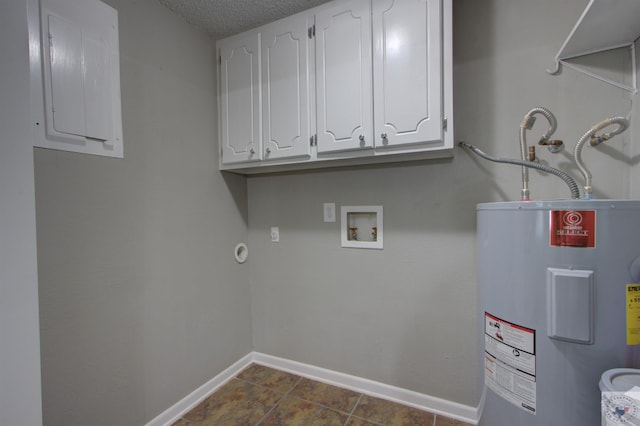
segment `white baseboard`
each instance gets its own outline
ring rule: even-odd
[[[465,405],[367,379],[338,372],[257,352],[251,352],[177,403],[151,421],[145,426],[169,426],[194,407],[200,402],[252,363],[260,364],[333,385],[345,388],[368,395],[381,398],[473,424],[477,424],[478,408]]]
[[[253,352],[246,355],[229,367],[201,386],[181,400],[149,422],[145,426],[169,426],[178,420],[196,406],[204,399],[233,378],[245,368],[253,362]]]
[[[351,390],[368,395],[388,400],[473,424],[477,424],[477,408],[450,401],[371,380],[281,358],[254,352],[253,357],[254,363],[286,371],[294,374]]]

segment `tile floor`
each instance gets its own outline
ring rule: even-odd
[[[252,364],[176,422],[172,426],[204,426],[247,425],[272,426],[276,425],[299,426],[323,425],[352,426],[472,426],[466,423],[424,411],[308,379],[289,373],[258,365]]]

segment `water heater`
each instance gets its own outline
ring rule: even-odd
[[[481,364],[479,379],[482,392],[479,426],[565,426],[569,425],[596,426],[600,424],[601,395],[598,384],[604,371],[614,368],[640,368],[637,345],[640,341],[640,201],[624,200],[559,200],[551,201],[480,203],[477,208],[478,231],[479,357]]]

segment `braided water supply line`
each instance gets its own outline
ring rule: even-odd
[[[524,167],[537,169],[554,175],[562,179],[566,183],[570,190],[572,199],[580,199],[580,192],[579,187],[575,180],[568,174],[558,169],[539,163],[507,158],[493,157],[485,153],[478,148],[460,140],[459,145],[466,148],[475,154],[489,161],[523,166]]]
[[[620,116],[607,118],[593,126],[581,136],[574,149],[574,155],[575,161],[585,181],[584,192],[584,199],[591,199],[593,190],[592,185],[592,176],[590,172],[586,167],[581,156],[582,149],[587,140],[591,141],[591,146],[596,146],[605,141],[623,132],[628,128],[629,124],[628,120]],[[616,123],[618,127],[612,131],[604,133],[600,136],[596,136],[596,132]]]
[[[551,136],[555,131],[557,127],[557,121],[554,115],[547,108],[541,107],[536,107],[527,112],[520,125],[519,137],[520,141],[521,157],[522,161],[527,161],[528,153],[528,149],[526,139],[526,131],[531,130],[535,122],[535,115],[543,115],[548,121],[550,126],[548,130],[541,136],[540,141],[548,141]],[[522,166],[522,183],[521,200],[530,200],[530,191],[528,187],[529,176],[527,166]]]

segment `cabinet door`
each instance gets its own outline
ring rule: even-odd
[[[309,72],[309,35],[310,18],[298,15],[264,27],[261,32],[262,42],[261,52],[262,68],[263,156],[264,160],[310,155],[309,104],[310,77]]]
[[[316,15],[316,62],[317,148],[320,153],[373,147],[371,28],[370,2],[366,0],[355,0],[344,2],[334,2],[329,6],[318,11]]]
[[[256,31],[222,40],[218,43],[220,58],[220,127],[222,154],[222,163],[227,164],[241,162],[256,161],[261,159],[260,135],[260,66],[259,56],[260,38]]]
[[[376,148],[393,147],[441,141],[443,134],[442,97],[442,59],[441,0],[381,0],[373,2],[374,69],[375,137]]]

